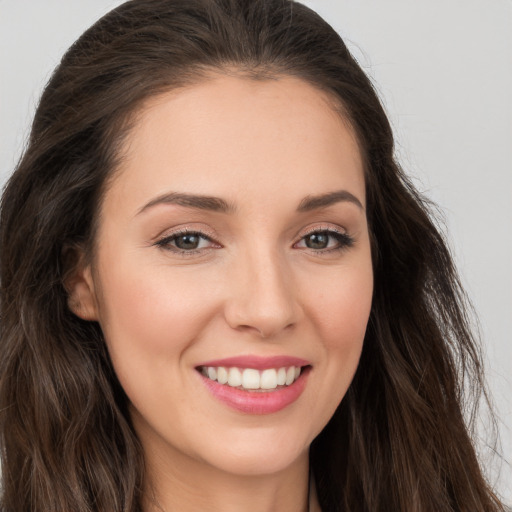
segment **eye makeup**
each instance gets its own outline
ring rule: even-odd
[[[223,246],[211,237],[212,236],[201,230],[185,228],[166,235],[155,242],[153,245],[165,250],[181,256],[191,256],[200,254],[213,249],[219,249]],[[294,243],[292,247],[295,249],[305,250],[315,254],[324,254],[342,251],[352,247],[354,243],[353,237],[332,227],[326,227],[322,226],[310,229],[300,237],[299,241]]]
[[[355,240],[351,236],[332,227],[316,227],[309,230],[307,233],[303,234],[298,242],[294,244],[294,247],[304,249],[316,253],[323,254],[345,250],[353,246]]]
[[[214,241],[212,237],[205,233],[199,230],[185,229],[181,229],[181,230],[171,233],[156,241],[155,246],[182,256],[189,256],[198,254],[213,249],[218,249],[223,247],[215,241]]]

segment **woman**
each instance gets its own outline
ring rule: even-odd
[[[3,465],[3,510],[107,511],[272,510],[383,510],[494,511],[502,508],[482,476],[462,410],[463,374],[479,391],[482,381],[477,349],[468,328],[463,297],[449,254],[428,213],[428,207],[394,162],[392,131],[373,89],[333,29],[305,6],[285,0],[138,0],[125,3],[101,19],[70,48],[46,88],[35,117],[28,148],[4,193],[1,216],[2,356],[0,399]]]

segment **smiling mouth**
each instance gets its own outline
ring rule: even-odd
[[[256,392],[267,392],[282,389],[292,385],[309,365],[307,366],[285,366],[277,368],[268,368],[263,370],[259,370],[252,368],[228,367],[218,366],[201,366],[196,369],[204,376],[222,385],[242,390]]]

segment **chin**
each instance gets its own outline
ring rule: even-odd
[[[234,435],[229,443],[215,443],[213,452],[209,450],[208,462],[225,472],[242,476],[261,476],[279,473],[294,464],[308,462],[309,442],[304,440],[304,436],[292,436],[288,433],[284,435],[252,435],[246,431],[237,439]]]

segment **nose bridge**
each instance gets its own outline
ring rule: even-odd
[[[263,337],[270,336],[293,324],[297,318],[297,306],[293,291],[293,281],[291,271],[284,257],[275,247],[261,246],[245,252],[243,256],[238,258],[233,273],[234,280],[226,313],[228,322],[233,328],[257,331]]]

